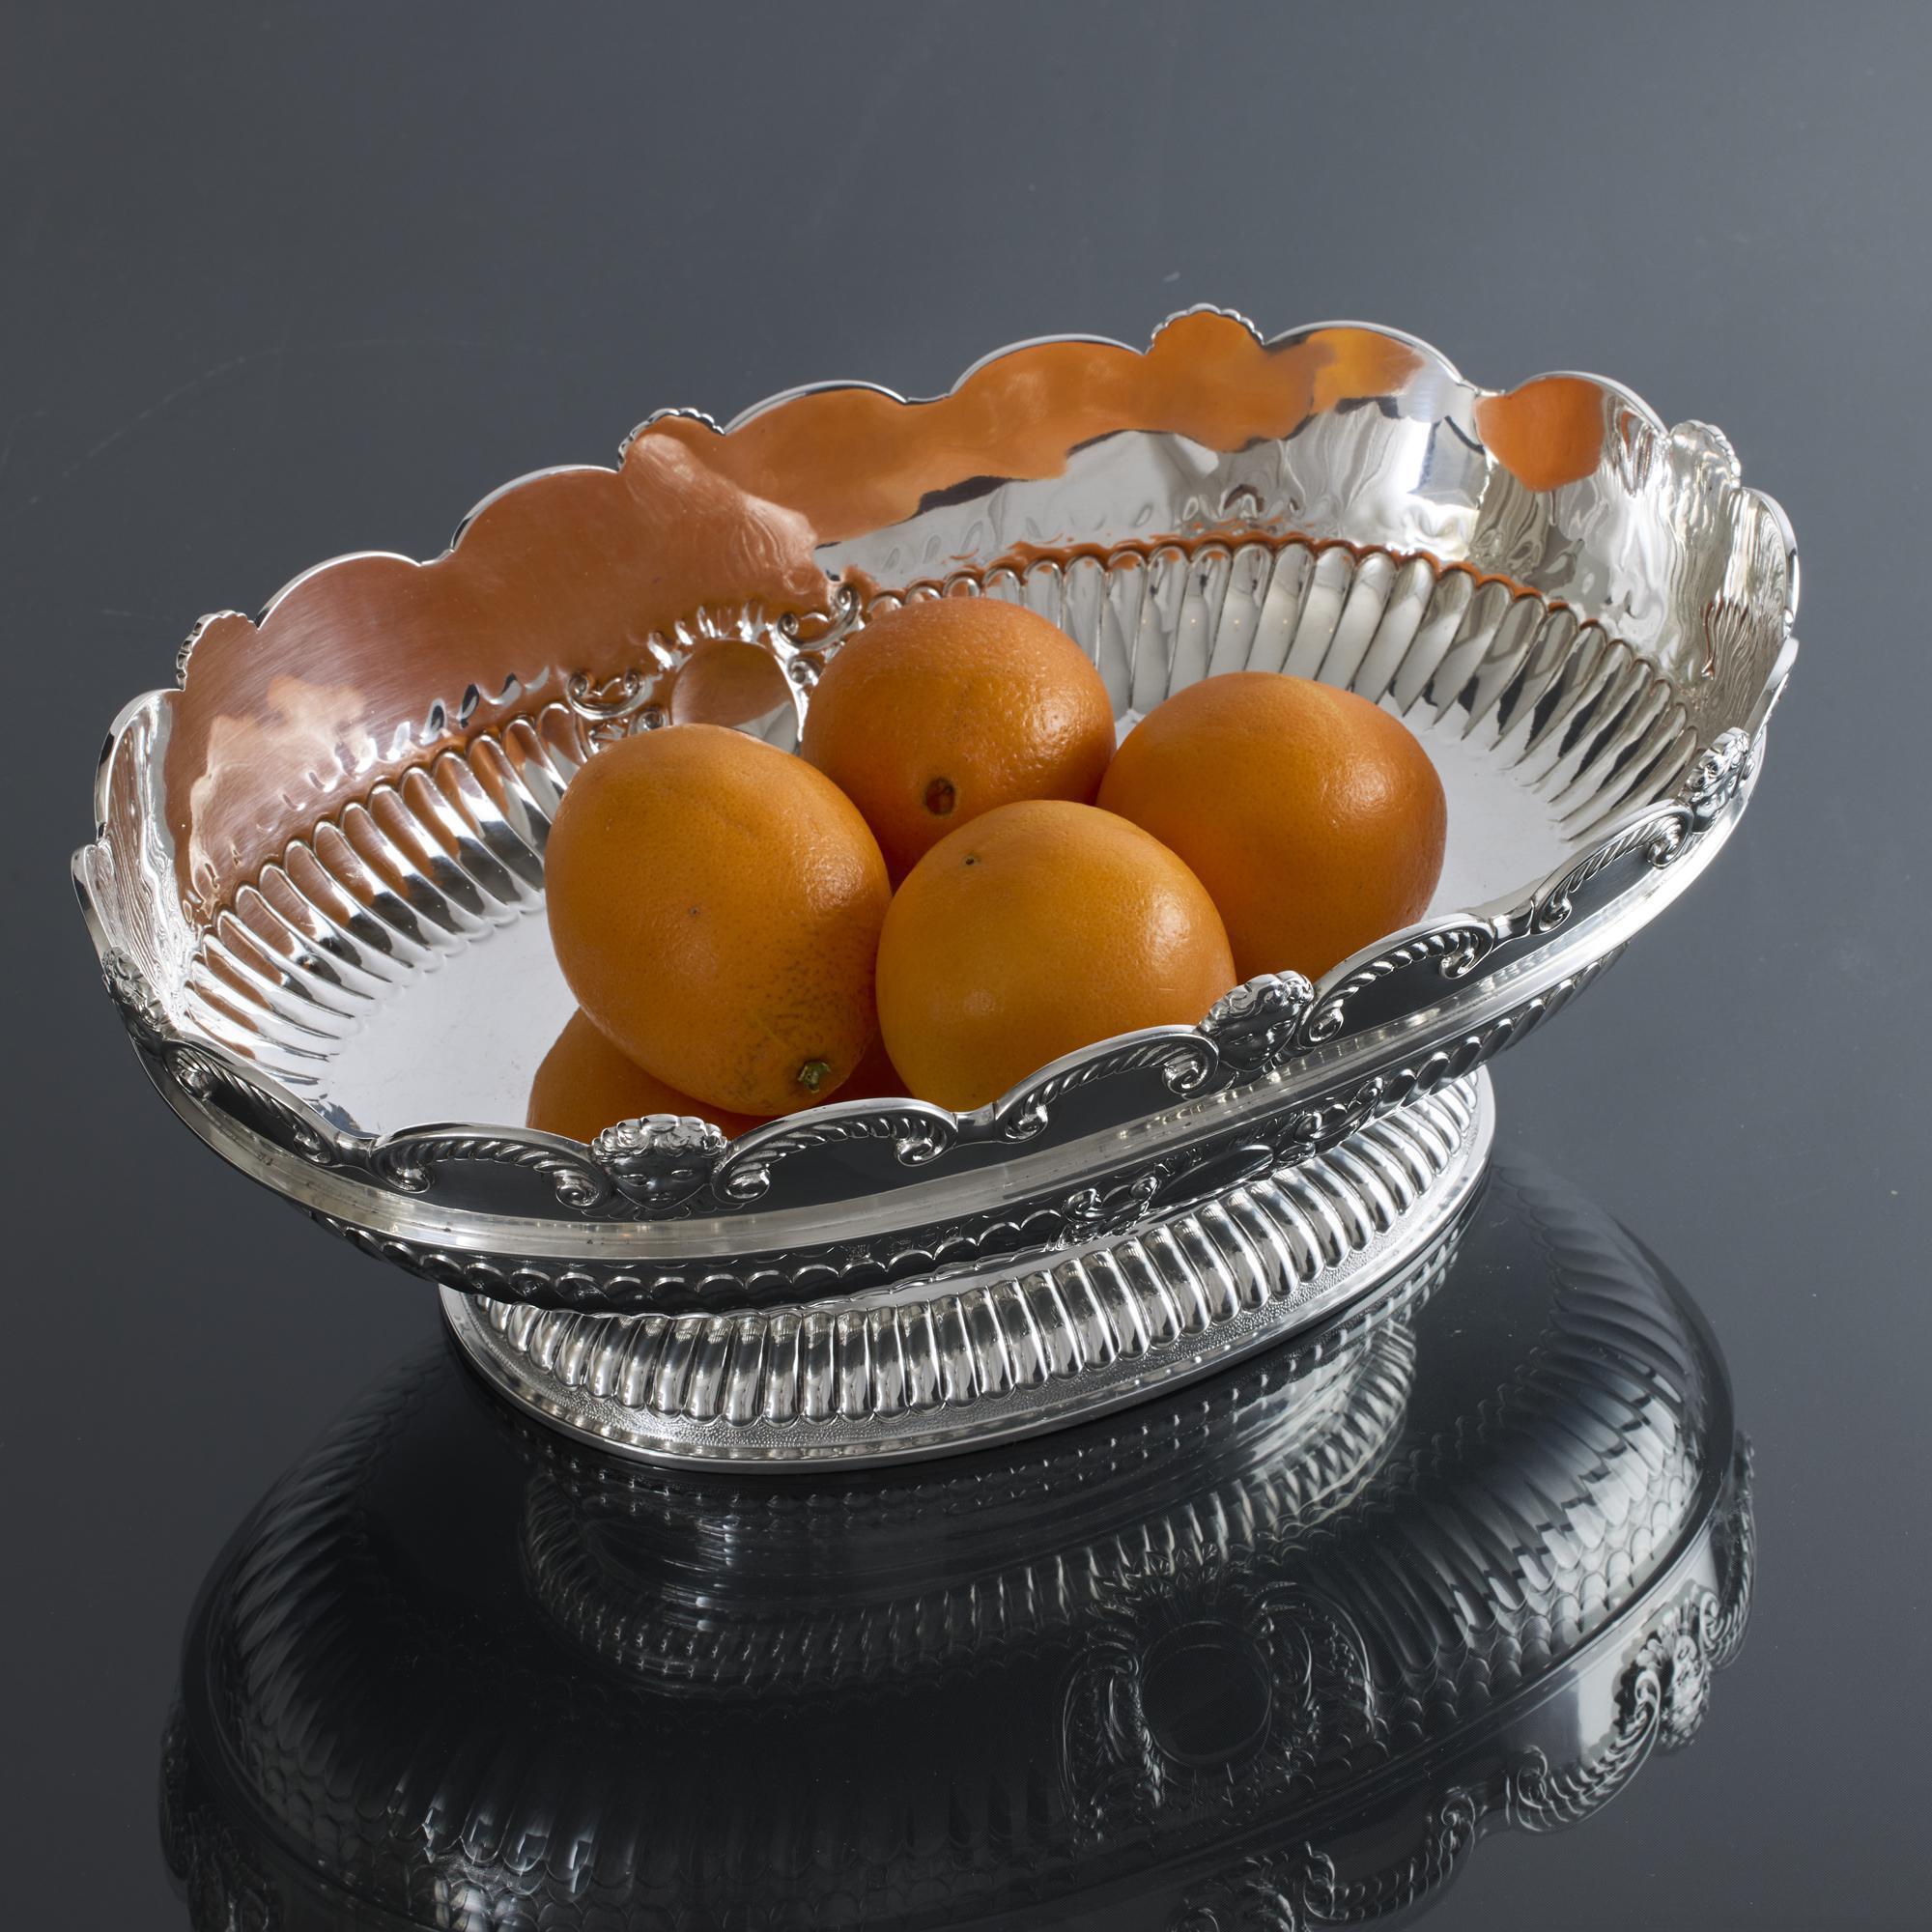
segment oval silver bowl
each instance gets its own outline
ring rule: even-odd
[[[97,779],[97,833],[73,871],[107,982],[145,1065],[177,1113],[226,1158],[359,1245],[444,1287],[459,1332],[486,1372],[552,1419],[639,1453],[773,1463],[928,1453],[1062,1421],[1291,1331],[1427,1257],[1480,1174],[1489,1120],[1484,1062],[1567,1003],[1716,856],[1759,778],[1768,718],[1796,656],[1797,559],[1788,524],[1712,428],[1664,424],[1615,384],[1565,374],[1488,392],[1411,337],[1347,324],[1263,338],[1239,316],[1199,309],[1172,319],[1145,352],[1078,337],[1001,351],[931,402],[841,384],[779,396],[723,428],[693,412],[661,412],[626,439],[619,468],[548,470],[495,492],[436,561],[351,555],[305,572],[258,616],[205,617],[180,653],[178,688],[137,698],[115,722]],[[544,836],[572,774],[616,735],[702,716],[792,747],[816,676],[842,638],[895,602],[944,594],[1022,601],[1065,629],[1096,662],[1123,725],[1188,682],[1235,668],[1280,669],[1354,690],[1406,719],[1445,781],[1450,851],[1430,914],[1309,983],[1292,974],[1249,981],[1195,1026],[1124,1035],[1051,1065],[989,1106],[962,1115],[912,1099],[833,1102],[727,1140],[705,1122],[661,1116],[615,1125],[588,1145],[521,1127],[531,1073],[571,1009],[542,919]]]

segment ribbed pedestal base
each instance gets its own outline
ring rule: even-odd
[[[737,1314],[619,1317],[542,1310],[442,1291],[445,1316],[470,1358],[495,1386],[555,1427],[625,1453],[664,1462],[809,1467],[957,1453],[1119,1406],[1309,1327],[1372,1295],[1406,1293],[1438,1264],[1485,1168],[1493,1123],[1490,1079],[1481,1070],[1363,1128],[1337,1147],[1118,1234],[989,1268],[956,1271],[861,1295]]]

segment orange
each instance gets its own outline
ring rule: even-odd
[[[581,1009],[573,1014],[546,1055],[533,1079],[526,1119],[527,1126],[587,1143],[608,1125],[655,1114],[696,1117],[718,1126],[728,1140],[763,1123],[758,1118],[721,1109],[670,1087],[619,1052]],[[845,1101],[899,1096],[906,1090],[877,1036],[834,1098]]]
[[[526,1125],[588,1143],[607,1125],[654,1114],[690,1116],[712,1122],[729,1139],[759,1123],[755,1119],[712,1106],[667,1085],[620,1053],[581,1009],[572,1016],[548,1052],[532,1082]]]
[[[1174,854],[1125,820],[1092,807],[1059,800],[1001,806],[948,836],[918,864],[893,900],[881,939],[878,966],[879,1015],[885,1046],[915,1095],[961,1111],[988,1102],[1049,1061],[1115,1034],[1162,1024],[1194,1024],[1234,983],[1234,964],[1221,921],[1202,885]]]
[[[1356,951],[1423,915],[1441,870],[1447,812],[1441,783],[1426,753],[1402,723],[1355,694],[1273,672],[1232,672],[1187,686],[1144,718],[1122,746],[1101,785],[1099,804],[1140,825],[1179,854],[1201,879],[1222,914],[1241,979],[1293,969],[1315,979]]]
[[[1023,799],[1054,798],[1091,804],[1116,742],[1111,703],[1096,668],[1064,633],[1032,611],[991,598],[954,597],[916,602],[876,615],[834,653],[811,696],[799,749],[856,803],[876,836],[896,879],[949,833],[993,808]]]
[[[579,1004],[618,1049],[662,1080],[712,1106],[761,1117],[784,1114],[830,1098],[852,1072],[874,1033],[873,960],[890,890],[880,851],[856,808],[806,761],[721,725],[674,725],[626,738],[594,755],[567,789],[550,834],[545,863],[549,920],[557,960]]]

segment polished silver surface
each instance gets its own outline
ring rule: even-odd
[[[1766,722],[1795,655],[1796,552],[1776,505],[1742,484],[1728,443],[1702,424],[1667,429],[1632,396],[1593,378],[1543,377],[1505,394],[1475,389],[1434,351],[1393,332],[1333,325],[1264,341],[1237,317],[1192,310],[1137,353],[1090,340],[1034,344],[987,359],[935,403],[842,385],[779,398],[722,431],[687,412],[656,416],[626,442],[621,470],[546,471],[487,498],[439,561],[349,557],[305,573],[254,622],[226,612],[196,627],[177,689],[130,704],[102,755],[95,838],[74,872],[107,981],[144,1062],[177,1113],[226,1157],[338,1231],[419,1274],[495,1301],[605,1312],[732,1314],[868,1293],[951,1268],[1013,1269],[1323,1149],[1462,1078],[1571,998],[1712,860],[1740,818],[1761,770]],[[669,1118],[628,1124],[588,1146],[521,1127],[529,1076],[570,1009],[541,918],[543,839],[561,789],[600,742],[677,717],[676,675],[702,651],[749,642],[775,668],[767,709],[733,721],[789,746],[826,653],[883,604],[940,593],[1017,599],[1057,621],[1095,659],[1125,724],[1178,686],[1229,668],[1280,668],[1350,688],[1405,717],[1433,757],[1450,798],[1450,852],[1429,917],[1308,983],[1272,976],[1234,994],[1202,1025],[1124,1037],[1057,1062],[989,1106],[962,1116],[914,1100],[832,1102],[735,1139]]]
[[[1232,1182],[1194,1206],[1036,1257],[1033,1265],[958,1270],[867,1295],[832,1297],[801,1307],[722,1314],[604,1316],[490,1300],[444,1288],[443,1312],[467,1352],[493,1383],[555,1427],[664,1463],[747,1462],[774,1468],[908,1460],[1030,1434],[1139,1399],[1320,1323],[1374,1285],[1399,1283],[1410,1294],[1435,1279],[1485,1167],[1494,1122],[1489,1077],[1481,1070],[1358,1130],[1329,1151]]]

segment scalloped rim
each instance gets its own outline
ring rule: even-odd
[[[1118,1036],[1049,1064],[982,1108],[959,1113],[910,1097],[827,1103],[759,1126],[725,1144],[736,1167],[802,1124],[859,1118],[887,1109],[927,1119],[953,1142],[993,1139],[998,1123],[1023,1112],[1038,1092],[1139,1040],[1210,1044],[1200,1026]],[[377,1135],[338,1128],[310,1104],[242,1057],[170,1021],[161,1043],[193,1050],[240,1087],[261,1095],[276,1110],[295,1114],[328,1148],[363,1155],[440,1134],[475,1134],[515,1141],[597,1165],[588,1144],[506,1123],[423,1122]],[[1344,320],[1306,324],[1267,336],[1242,312],[1208,302],[1170,313],[1150,337],[1150,348],[1172,325],[1198,314],[1214,314],[1237,323],[1269,351],[1328,330],[1359,330],[1412,350],[1445,380],[1469,389],[1478,400],[1512,393],[1558,377],[1587,382],[1632,412],[1662,438],[1711,428],[1691,418],[1672,427],[1626,384],[1585,372],[1551,369],[1502,391],[1471,385],[1452,360],[1425,340],[1387,326]],[[974,361],[941,396],[907,397],[884,384],[839,380],[794,385],[749,406],[721,426],[707,412],[675,406],[651,412],[619,444],[620,457],[641,431],[666,418],[696,419],[724,437],[803,396],[860,389],[911,408],[946,400],[982,371],[1010,355],[1041,347],[1089,344],[1143,355],[1110,336],[1055,333],[1009,343]],[[1578,869],[1580,853],[1527,889],[1466,911],[1430,918],[1378,940],[1337,965],[1316,985],[1314,1008],[1321,1009],[1350,977],[1406,944],[1450,927],[1489,926],[1502,939],[1520,915],[1553,898]],[[152,705],[162,712],[192,676],[192,642],[220,611],[198,618],[181,648],[177,687],[150,690],[121,707],[103,746],[95,781],[95,838],[72,854],[71,872],[90,935],[105,971],[115,951],[86,881],[87,860],[106,837],[106,775],[125,730]],[[297,573],[261,606],[258,625],[298,586],[339,566],[380,557],[424,568],[455,553],[483,512],[523,488],[561,474],[619,473],[598,464],[559,464],[526,472],[492,489],[464,515],[444,551],[426,560],[383,551],[356,551],[326,559]],[[1781,534],[1786,554],[1785,642],[1744,727],[1755,750],[1797,653],[1798,551],[1789,519],[1776,499],[1743,482],[1732,460],[1736,485],[1764,508]],[[1661,810],[1654,804],[1633,808],[1601,830],[1591,853],[1624,838]]]
[[[1542,371],[1502,391],[1471,384],[1453,360],[1424,339],[1385,325],[1339,318],[1302,325],[1267,336],[1240,310],[1199,302],[1169,314],[1149,337],[1149,351],[1169,327],[1192,316],[1210,313],[1240,324],[1261,347],[1271,351],[1326,331],[1358,330],[1411,349],[1450,382],[1470,389],[1478,399],[1513,394],[1546,381],[1564,379],[1587,382],[1635,413],[1660,436],[1708,426],[1693,418],[1670,426],[1645,399],[1620,382],[1585,371],[1559,369]],[[943,393],[909,397],[887,385],[861,379],[832,379],[788,386],[750,405],[723,423],[696,407],[673,406],[654,410],[619,441],[619,459],[639,434],[666,418],[694,420],[725,437],[799,398],[832,392],[866,391],[909,408],[946,401],[990,366],[1020,353],[1042,348],[1084,345],[1118,349],[1127,354],[1147,355],[1114,338],[1096,334],[1060,333],[1020,339],[986,354],[963,370]],[[370,550],[340,554],[302,569],[266,600],[254,620],[259,624],[298,586],[340,565],[379,558],[425,568],[453,554],[481,514],[514,492],[555,475],[620,472],[611,466],[563,462],[524,472],[487,491],[459,520],[449,544],[433,558],[413,558],[393,551]],[[1777,522],[1791,558],[1798,553],[1788,517],[1774,497],[1739,480]],[[1789,573],[1784,616],[1787,631],[1796,623],[1798,580],[1795,569]],[[189,630],[188,640],[212,619],[234,613],[224,611],[204,613]]]

